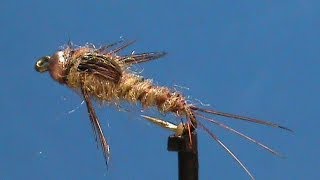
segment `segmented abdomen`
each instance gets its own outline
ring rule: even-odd
[[[125,101],[132,103],[136,103],[140,102],[144,108],[153,107],[157,107],[160,112],[166,113],[171,112],[175,113],[180,116],[185,115],[186,102],[184,98],[180,93],[173,91],[166,87],[155,86],[150,79],[145,80],[142,76],[127,72],[124,71],[120,80],[118,83],[111,82],[106,80],[99,76],[89,73],[81,73],[77,71],[70,71],[67,77],[67,85],[72,88],[76,89],[80,89],[80,81],[83,81],[84,87],[90,94],[93,97],[97,100],[101,102],[106,102],[117,103]]]

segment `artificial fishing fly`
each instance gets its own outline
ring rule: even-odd
[[[48,71],[53,79],[61,84],[75,90],[80,91],[86,104],[91,124],[93,128],[96,141],[99,141],[107,164],[110,156],[110,149],[108,141],[105,137],[99,120],[96,114],[92,103],[92,99],[104,103],[112,103],[117,104],[123,102],[127,102],[135,104],[140,103],[144,109],[154,107],[162,113],[172,113],[185,120],[184,122],[177,125],[162,119],[145,115],[140,115],[144,118],[162,127],[174,131],[177,137],[188,134],[200,128],[206,132],[225,150],[230,154],[252,179],[255,179],[246,167],[228,147],[213,133],[198,120],[206,120],[212,123],[238,135],[256,144],[270,152],[281,157],[279,153],[258,141],[230,127],[207,116],[209,114],[227,117],[291,131],[292,130],[274,123],[253,118],[236,115],[199,107],[188,102],[186,98],[181,93],[166,87],[154,85],[151,79],[145,79],[130,69],[131,65],[154,60],[162,57],[167,53],[163,52],[153,52],[125,55],[119,55],[120,51],[131,45],[134,41],[123,43],[124,42],[115,43],[97,48],[92,45],[79,46],[75,47],[71,44],[53,54],[52,56],[45,56],[36,61],[35,68],[40,73]]]

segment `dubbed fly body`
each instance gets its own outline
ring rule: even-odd
[[[139,103],[145,108],[154,107],[163,113],[173,113],[177,116],[186,120],[177,126],[169,122],[153,117],[141,115],[146,119],[168,129],[173,129],[178,137],[188,132],[189,136],[191,132],[200,128],[204,130],[236,160],[249,175],[253,178],[251,174],[239,159],[225,146],[223,142],[198,120],[206,120],[239,135],[248,140],[255,143],[276,155],[280,154],[263,144],[240,132],[205,115],[210,114],[228,117],[235,119],[247,121],[288,130],[292,131],[285,127],[269,122],[260,120],[207,109],[201,108],[189,103],[185,97],[180,93],[166,87],[158,86],[153,84],[152,80],[146,79],[129,69],[134,64],[145,62],[160,58],[164,56],[165,52],[151,52],[138,54],[120,55],[118,53],[134,42],[129,42],[120,44],[116,43],[96,48],[92,45],[87,45],[80,47],[75,47],[70,44],[61,50],[56,52],[51,56],[44,56],[37,61],[35,67],[38,72],[44,72],[48,71],[54,80],[71,88],[80,91],[86,103],[88,112],[92,126],[94,130],[95,138],[100,141],[104,156],[108,162],[110,151],[109,145],[105,137],[101,126],[92,104],[92,99],[102,102],[118,104],[122,102]]]

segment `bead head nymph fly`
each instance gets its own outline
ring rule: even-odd
[[[130,103],[135,105],[140,103],[142,108],[152,108],[164,114],[170,113],[182,120],[179,122],[173,123],[167,120],[142,114],[141,117],[161,127],[174,131],[176,136],[189,135],[191,142],[191,133],[200,129],[204,130],[207,134],[223,148],[245,171],[253,180],[254,177],[246,167],[238,158],[202,121],[206,121],[229,131],[259,146],[277,156],[281,156],[281,154],[260,142],[237,130],[210,117],[210,115],[221,116],[227,117],[236,120],[240,120],[286,130],[293,131],[289,129],[273,122],[218,111],[213,109],[202,108],[197,105],[193,104],[181,93],[172,88],[157,85],[150,79],[145,78],[131,69],[132,65],[142,63],[161,58],[167,53],[163,52],[152,52],[124,55],[118,54],[123,50],[135,42],[125,42],[119,42],[97,48],[92,45],[79,46],[75,47],[70,44],[63,49],[58,51],[51,56],[45,56],[41,58],[35,63],[35,70],[41,73],[48,71],[53,79],[63,85],[80,92],[86,104],[89,117],[95,136],[95,140],[100,144],[107,164],[110,154],[110,147],[104,135],[103,130],[98,117],[95,112],[92,100],[110,104],[120,104],[124,102]]]

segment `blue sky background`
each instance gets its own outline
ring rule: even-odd
[[[294,134],[279,130],[221,118],[216,118],[241,130],[287,155],[286,159],[277,158],[253,144],[212,125],[210,127],[239,157],[258,179],[320,179],[319,169],[320,165],[319,155],[320,149],[319,133],[320,121],[319,111],[320,93],[319,71],[320,67],[320,3],[316,1],[305,1],[301,0],[261,2],[245,1],[149,1],[119,1],[115,0],[65,1],[60,0],[52,1],[7,1],[1,0],[0,5],[1,75],[0,102],[1,106],[0,137],[0,179],[8,180],[15,179],[177,179],[177,161],[176,154],[166,150],[167,137],[172,133],[147,123],[139,117],[138,109],[131,113],[125,113],[109,107],[98,108],[98,113],[111,146],[112,155],[109,168],[107,172],[102,154],[96,147],[85,106],[80,104],[82,100],[80,96],[67,88],[53,82],[48,74],[40,74],[34,71],[34,64],[39,57],[53,53],[70,39],[75,43],[80,45],[88,42],[101,45],[119,40],[120,36],[130,40],[134,39],[138,42],[130,47],[127,52],[167,51],[168,55],[163,59],[140,65],[137,69],[143,70],[143,75],[154,79],[156,83],[172,87],[177,85],[191,88],[183,91],[194,103],[196,98],[219,110],[271,120],[296,130]],[[199,133],[200,179],[248,179],[248,177],[229,155],[204,133]],[[74,113],[67,112],[78,107]]]

